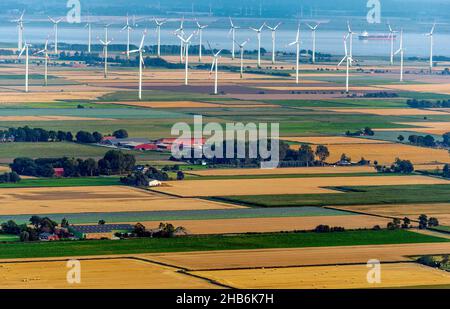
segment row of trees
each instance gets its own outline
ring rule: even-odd
[[[121,238],[129,238],[138,237],[143,238],[147,237],[158,238],[171,238],[177,235],[182,234],[188,234],[185,228],[181,226],[177,227],[169,223],[160,223],[157,229],[152,230],[148,230],[142,223],[137,223],[134,227],[133,231],[130,233],[116,233],[115,236]]]
[[[5,173],[0,175],[0,183],[17,183],[21,181],[21,179],[19,175],[15,172],[7,172]]]
[[[390,166],[389,167],[384,165],[376,165],[375,167],[378,172],[383,173],[394,173],[411,174],[414,170],[414,166],[410,160],[403,160],[399,158],[396,158],[395,162]]]
[[[1,224],[1,229],[4,234],[16,235],[20,236],[20,240],[24,242],[27,241],[38,241],[40,233],[48,233],[52,234],[56,232],[60,238],[66,238],[72,236],[67,230],[59,229],[57,231],[58,223],[54,221],[47,217],[32,216],[29,221],[30,224],[24,224],[18,225],[14,220],[10,220]],[[63,219],[61,223],[61,228],[67,228],[69,224],[67,220]]]
[[[121,183],[131,186],[147,186],[151,180],[166,181],[171,180],[167,172],[169,170],[159,170],[153,167],[148,166],[142,171],[135,171],[131,173],[127,176],[120,179]],[[178,170],[176,173],[176,180],[183,180],[185,177],[183,171]]]
[[[374,136],[375,134],[373,130],[369,127],[365,127],[364,129],[355,131],[356,132],[346,131],[345,135],[348,136]]]
[[[7,130],[0,130],[0,141],[7,142],[60,142],[64,141],[73,142],[74,139],[72,132],[48,130],[40,128],[31,128],[27,126],[23,126],[25,127],[11,128]],[[79,131],[75,136],[75,141],[80,143],[97,143],[101,141],[103,137],[102,133],[96,132]],[[128,133],[125,129],[120,129],[113,132],[112,136],[119,138],[128,138]]]
[[[445,108],[450,107],[450,99],[448,100],[438,100],[434,101],[426,100],[409,99],[408,101],[407,99],[407,104],[409,107],[416,108]]]
[[[371,92],[363,94],[363,97],[368,98],[394,98],[398,97],[398,94],[393,92]]]
[[[404,219],[394,218],[392,221],[387,224],[387,228],[390,230],[404,229],[408,229],[412,227],[412,223],[410,219],[407,217],[402,218]],[[439,226],[439,221],[437,218],[433,217],[428,218],[428,216],[424,214],[423,214],[418,217],[419,225],[419,229],[425,229]]]
[[[64,177],[98,176],[99,175],[118,175],[133,171],[136,161],[135,157],[130,154],[125,154],[117,150],[110,150],[105,154],[103,158],[98,161],[91,158],[87,159],[63,158],[42,158],[38,159],[24,158],[16,158],[10,166],[13,171],[20,175],[39,177],[55,177],[55,168],[64,168]]]

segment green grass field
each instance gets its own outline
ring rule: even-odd
[[[4,183],[0,184],[0,188],[17,188],[40,187],[63,187],[86,186],[107,186],[118,185],[120,184],[119,177],[82,177],[78,178],[58,178],[36,179],[23,179],[18,183]]]
[[[38,243],[20,243],[0,244],[0,258],[4,259],[11,258],[28,258],[100,255],[121,254],[154,253],[161,252],[179,252],[221,250],[255,249],[272,248],[293,248],[335,246],[392,244],[411,243],[426,243],[449,242],[450,240],[401,230],[391,231],[384,230],[378,231],[365,230],[363,231],[352,231],[333,233],[287,233],[227,236],[213,236],[181,237],[166,239],[151,238],[115,241],[106,240],[100,241],[77,241]]]
[[[236,196],[220,197],[216,199],[239,204],[263,207],[316,206],[340,205],[383,204],[408,203],[429,203],[448,202],[450,194],[450,185],[441,184],[443,185],[413,185],[391,186],[379,186],[349,187],[341,188],[346,193],[326,194],[310,194],[288,195],[252,196]]]
[[[0,234],[0,242],[13,242],[18,241],[20,240],[19,236],[15,235],[4,234]]]

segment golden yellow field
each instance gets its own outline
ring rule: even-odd
[[[330,163],[334,163],[340,160],[341,155],[345,154],[351,158],[353,162],[359,161],[362,157],[373,162],[377,160],[379,164],[389,165],[393,163],[397,157],[406,160],[410,160],[413,164],[446,163],[450,163],[450,156],[447,150],[412,146],[413,145],[409,145],[390,143],[370,143],[368,144],[335,144],[327,145],[331,156],[326,161]],[[292,145],[291,148],[298,149],[299,145]]]
[[[429,285],[437,285],[450,284],[450,273],[414,263],[400,263],[396,264],[381,264],[381,282],[378,284],[368,283],[367,278],[368,268],[366,264],[356,265],[334,266],[323,266],[307,267],[234,270],[203,271],[193,272],[196,275],[207,278],[232,287],[242,289],[327,289],[374,288],[407,287]]]
[[[317,145],[325,145],[346,144],[374,144],[383,143],[381,144],[388,143],[385,141],[360,138],[353,137],[337,136],[317,136],[313,137],[283,137],[284,140],[295,142],[312,144]]]
[[[426,92],[429,93],[450,94],[450,85],[447,80],[447,83],[431,84],[413,84],[403,85],[405,84],[386,85],[378,86],[382,88],[405,91]]]
[[[216,196],[239,195],[260,195],[283,194],[305,194],[328,193],[336,193],[339,191],[323,188],[330,186],[365,186],[388,185],[429,184],[449,184],[450,181],[436,178],[421,176],[364,176],[360,177],[323,177],[262,179],[246,179],[224,180],[187,180],[180,182],[168,182],[163,186],[153,189],[153,190],[185,197],[199,197]]]
[[[115,186],[107,186],[103,187],[75,187],[53,188],[19,188],[9,189],[5,188],[0,190],[0,215],[34,214],[74,213],[95,212],[116,212],[139,211],[182,210],[203,209],[223,209],[241,207],[239,206],[216,202],[194,199],[185,199],[173,198],[153,192],[141,190],[129,187]]]
[[[147,289],[196,289],[217,288],[217,286],[210,283],[206,280],[199,279],[179,272],[173,268],[159,265],[144,261],[122,258],[124,259],[113,259],[81,260],[81,284],[69,284],[66,278],[68,270],[66,261],[9,263],[0,263],[0,288],[7,289],[46,289],[50,288],[69,289],[77,288],[100,289],[138,289],[142,288]]]
[[[199,176],[227,176],[250,175],[278,175],[301,174],[335,174],[358,173],[375,173],[376,171],[373,167],[367,166],[351,166],[347,167],[333,166],[326,166],[324,167],[302,167],[288,168],[266,169],[251,169],[247,168],[237,169],[211,169],[191,171],[187,171],[186,173]]]
[[[421,214],[425,214],[430,217],[437,217],[441,225],[446,225],[450,226],[450,203],[443,203],[441,204],[400,204],[378,205],[366,205],[344,206],[332,207],[336,209],[355,211],[368,214],[402,218],[407,217],[416,221]]]
[[[79,100],[95,100],[109,92],[94,91],[86,92],[80,91],[78,92],[44,92],[24,93],[20,92],[8,93],[3,93],[0,97],[0,104],[9,103],[32,103],[51,102],[67,100],[73,100],[73,98],[77,98]]]
[[[406,108],[373,109],[369,109],[361,108],[362,109],[355,108],[350,109],[325,109],[327,110],[340,113],[348,113],[353,114],[355,113],[368,114],[384,116],[404,116],[425,115],[448,115],[448,113],[441,111],[420,109]]]
[[[226,269],[274,267],[286,267],[347,264],[353,264],[366,263],[370,259],[377,259],[384,262],[396,262],[411,261],[410,256],[446,254],[450,254],[450,243],[445,242],[441,243],[407,244],[381,245],[347,246],[326,247],[288,248],[245,250],[221,251],[197,252],[173,253],[149,254],[138,255],[148,259],[191,270],[203,270]]]
[[[274,107],[278,107],[277,105],[261,104],[235,104],[213,103],[202,102],[186,101],[164,101],[158,102],[154,101],[148,102],[103,102],[100,104],[114,104],[134,106],[140,107],[155,108],[169,108],[167,109],[176,108],[255,108],[262,107],[267,108]]]
[[[435,134],[440,135],[445,133],[450,132],[450,122],[402,122],[397,124],[399,124],[411,126],[413,127],[406,130],[411,131],[418,132],[428,134]],[[374,131],[397,131],[400,129],[377,129]]]
[[[184,226],[189,234],[217,234],[240,233],[246,233],[255,232],[259,233],[268,232],[275,232],[301,230],[312,230],[321,224],[332,226],[341,226],[347,229],[372,228],[373,226],[378,225],[385,227],[390,220],[382,218],[362,215],[354,215],[350,216],[316,216],[306,217],[256,218],[201,220],[172,220],[170,223],[176,226]],[[148,228],[154,229],[159,226],[160,221],[152,222],[140,222]]]

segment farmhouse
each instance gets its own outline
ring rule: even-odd
[[[133,230],[133,226],[129,224],[99,224],[95,225],[74,225],[70,226],[69,231],[77,237],[81,239],[89,239],[108,238],[112,238],[116,232],[127,233]]]
[[[203,146],[206,140],[205,138],[197,139],[192,138],[190,139],[167,138],[163,138],[156,141],[156,145],[158,146],[158,149],[171,151],[170,150],[172,149],[173,145],[177,143],[180,148],[195,148],[199,149],[203,148]]]

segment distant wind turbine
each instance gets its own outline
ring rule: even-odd
[[[429,36],[430,40],[430,60],[429,58],[430,73],[432,72],[433,64],[433,37],[436,25],[435,23],[434,23],[430,32],[425,35],[428,36]]]
[[[343,59],[339,62],[338,67],[345,61],[346,61],[346,93],[349,93],[349,70],[352,62],[354,61],[351,55],[349,54],[347,44],[347,40],[348,40],[350,36],[349,32],[348,34],[344,36],[344,41],[345,55]]]
[[[250,27],[251,30],[255,31],[257,35],[258,47],[258,59],[257,64],[259,69],[261,66],[261,35],[262,31],[265,26],[265,22],[260,28],[254,28]]]
[[[314,64],[316,61],[316,56],[315,58],[316,50],[316,31],[320,24],[321,23],[318,23],[314,26],[313,26],[309,24],[306,25],[311,29],[312,33],[312,42],[313,46],[312,51],[312,63]]]
[[[298,27],[295,41],[289,44],[289,46],[297,45],[296,46],[296,82],[298,85],[299,81],[299,71],[300,53],[300,43],[301,45],[300,36],[300,25],[299,23]]]
[[[395,56],[396,55],[400,53],[400,59],[401,57],[400,66],[400,82],[403,82],[404,66],[404,54],[403,37],[403,28],[400,33],[400,45],[399,49],[395,52]]]
[[[394,31],[390,24],[388,24],[389,32],[389,36],[391,43],[391,49],[390,60],[390,64],[393,65],[394,63],[394,43],[396,35],[396,33],[399,31]]]
[[[143,74],[143,70],[144,60],[143,56],[144,50],[144,44],[145,38],[147,34],[147,30],[145,30],[142,37],[141,42],[138,49],[130,51],[129,50],[129,54],[138,53],[139,55],[139,100],[142,100],[142,92]]]
[[[235,44],[239,46],[240,50],[240,76],[241,80],[243,78],[244,64],[244,48],[246,44],[251,40],[249,39],[247,39],[247,40],[241,43],[240,44],[235,41]]]
[[[202,56],[203,38],[203,30],[209,26],[207,25],[201,25],[197,20],[196,22],[198,31],[197,31],[199,35],[199,62],[202,62]]]
[[[217,95],[218,93],[218,61],[220,57],[221,56],[219,56],[222,51],[223,50],[220,50],[216,53],[215,54],[210,46],[210,49],[213,55],[213,60],[210,72],[210,74],[212,74],[214,70],[215,72],[214,94]]]
[[[49,40],[48,37],[46,41],[43,49],[35,53],[36,54],[42,54],[44,58],[44,76],[45,86],[49,85],[48,84],[48,62],[49,58],[48,51],[48,44]]]
[[[91,53],[92,34],[92,26],[90,22],[88,21],[85,26],[88,30],[88,53]]]
[[[131,25],[130,26],[129,18],[128,14],[126,18],[126,23],[124,27],[120,30],[125,31],[126,29],[127,33],[127,50],[126,52],[128,60],[130,57],[130,36],[131,32],[133,29]]]
[[[241,27],[236,26],[233,22],[231,18],[232,17],[229,17],[230,25],[229,36],[231,33],[232,37],[232,42],[233,40],[232,49],[232,60],[236,59],[235,58],[235,44],[234,44],[236,37],[236,30],[240,28]]]
[[[176,31],[175,29],[175,34],[178,36],[184,37],[185,34],[184,29],[184,15],[180,22],[180,26]],[[180,41],[180,62],[183,62],[184,54],[184,43],[181,39]]]
[[[103,45],[104,63],[104,77],[106,80],[108,73],[108,47],[112,42],[112,40],[108,40],[107,29],[108,29],[106,25],[105,30],[105,39],[104,41],[100,39],[100,43]]]
[[[168,21],[164,20],[159,20],[155,18],[154,17],[154,21],[156,25],[157,37],[157,56],[160,57],[161,57],[161,27]]]
[[[19,60],[24,53],[25,53],[26,60],[25,65],[25,92],[28,93],[29,91],[29,47],[31,47],[31,45],[25,42],[23,45],[23,47],[18,57]]]
[[[54,50],[55,54],[58,54],[58,24],[64,19],[62,18],[56,20],[49,16],[49,20],[53,23],[54,27]]]
[[[347,21],[348,34],[349,40],[350,38],[349,47],[349,53],[348,55],[351,59],[353,56],[353,35],[356,34],[352,31],[351,26],[349,21]],[[352,64],[353,63],[350,63],[350,67]]]
[[[188,85],[189,64],[189,48],[190,42],[192,38],[194,35],[194,33],[187,38],[183,38],[182,36],[178,35],[178,38],[184,43],[185,57],[185,85]]]
[[[24,10],[21,15],[18,19],[11,21],[17,23],[18,33],[18,50],[21,51],[23,47],[23,41],[24,23],[24,18],[25,10]]]
[[[271,29],[272,35],[272,64],[275,64],[276,46],[276,32],[279,27],[282,23],[280,21],[275,27],[271,27],[267,25],[266,26],[270,31]]]

